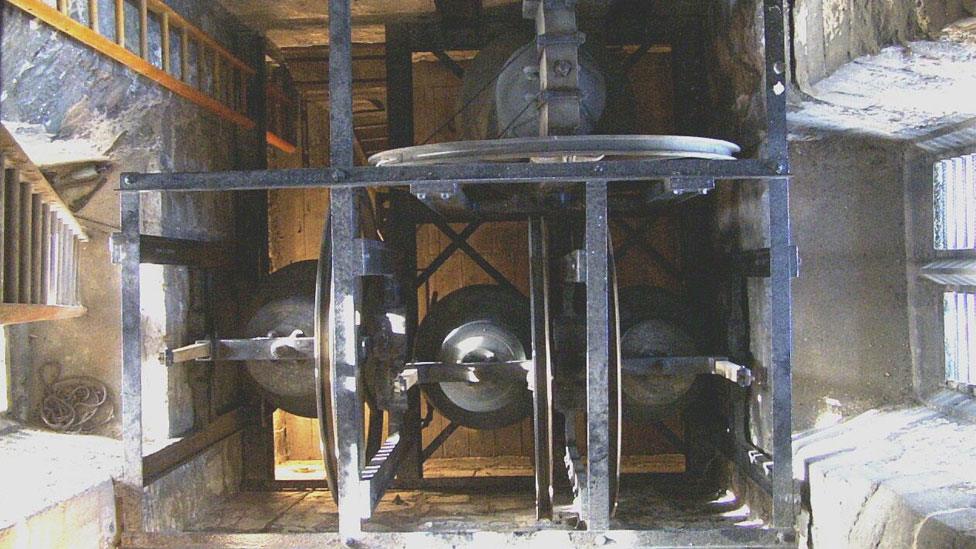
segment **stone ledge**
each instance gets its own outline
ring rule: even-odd
[[[840,425],[794,436],[794,477],[802,488],[807,526],[801,534],[813,547],[976,547],[976,430],[976,424],[955,420],[929,408],[918,407],[900,410],[870,411]]]
[[[0,437],[0,484],[3,488],[3,495],[0,499],[0,532],[24,522],[30,518],[56,508],[67,501],[107,485],[111,491],[112,479],[121,473],[121,444],[117,440],[94,436],[62,434],[25,428],[7,430]]]

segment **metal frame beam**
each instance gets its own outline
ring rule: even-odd
[[[609,372],[611,365],[611,314],[609,257],[608,253],[609,235],[607,193],[607,181],[595,181],[586,184],[585,266],[586,304],[586,402],[587,424],[586,431],[587,449],[586,480],[581,517],[590,530],[605,530],[610,528],[611,506],[611,449],[610,430],[611,422]]]
[[[761,160],[742,159],[733,161],[690,159],[668,160],[607,160],[595,162],[494,164],[479,163],[436,166],[339,167],[268,170],[189,173],[126,173],[121,176],[121,191],[230,191],[293,188],[356,188],[435,184],[447,182],[469,185],[482,184],[545,183],[575,183],[595,179],[607,181],[647,181],[671,179],[679,192],[686,182],[680,178],[708,177],[714,179],[772,179],[789,177],[788,168]],[[697,191],[701,185],[691,180],[689,190]]]

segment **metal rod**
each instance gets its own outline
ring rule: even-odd
[[[458,235],[458,240],[453,240],[438,255],[417,277],[415,283],[415,288],[420,288],[460,247],[459,241],[466,241],[481,225],[480,220],[467,225]]]
[[[429,184],[451,182],[469,185],[482,184],[545,183],[575,183],[595,177],[608,181],[649,181],[682,176],[707,176],[714,179],[771,179],[788,177],[788,172],[758,160],[721,161],[690,159],[670,160],[619,160],[592,162],[491,164],[464,164],[437,166],[367,167],[345,167],[334,164],[332,168],[316,168],[188,173],[124,173],[121,179],[121,190],[158,191],[170,190],[185,191],[210,191],[255,190],[283,188],[355,188],[401,186],[407,184]],[[678,182],[677,191],[683,182]]]
[[[549,308],[548,299],[549,295],[548,276],[549,265],[546,228],[542,218],[537,217],[530,220],[528,226],[528,246],[530,266],[530,298],[532,331],[534,462],[536,489],[536,509],[537,519],[552,518],[553,508],[553,424],[552,375],[550,357]]]
[[[637,246],[637,249],[668,275],[679,282],[682,280],[681,274],[677,266],[654,247],[645,241],[643,246]],[[624,229],[627,234],[627,240],[621,247],[624,252],[628,251],[629,247],[634,244],[627,245],[630,242],[635,242],[642,239],[643,233],[642,228],[636,228],[632,226],[624,220],[616,219],[617,224]]]
[[[435,212],[435,215],[431,218],[431,222],[443,233],[447,236],[484,271],[501,286],[509,289],[518,292],[517,288],[499,271],[457,233],[443,217]]]
[[[586,355],[587,469],[583,516],[589,530],[605,530],[609,528],[612,502],[610,488],[611,460],[610,419],[609,378],[611,334],[608,242],[609,238],[607,194],[607,183],[603,181],[586,183],[585,261],[586,265]]]

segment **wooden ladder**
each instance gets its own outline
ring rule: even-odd
[[[78,283],[80,242],[89,240],[85,232],[44,176],[30,160],[4,126],[0,135],[0,155],[3,165],[0,171],[0,263],[3,267],[0,271],[0,325],[75,317],[85,313],[86,309],[80,304]]]

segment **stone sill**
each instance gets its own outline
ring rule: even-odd
[[[870,411],[839,425],[794,436],[794,476],[801,491],[804,508],[800,536],[815,547],[976,547],[976,434],[976,424],[959,420],[927,407]]]
[[[4,494],[0,499],[0,533],[35,516],[46,512],[64,502],[111,482],[121,474],[121,443],[117,440],[96,436],[63,434],[7,425],[0,436],[0,485]]]

